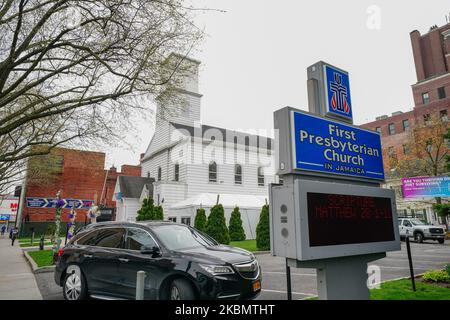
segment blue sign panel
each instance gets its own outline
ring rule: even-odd
[[[32,208],[55,208],[57,202],[56,198],[26,198],[27,207]],[[79,209],[88,209],[92,206],[93,200],[70,199],[61,199],[65,202],[62,208],[66,208],[70,209],[72,208]]]
[[[8,214],[3,214],[1,215],[0,216],[0,221],[9,221],[10,219],[10,215]]]
[[[299,112],[292,111],[293,157],[293,161],[294,169],[312,171],[379,180],[384,180],[384,173],[381,143],[381,138],[378,132],[362,129],[308,114]]]
[[[349,77],[348,73],[333,67],[329,65],[324,65],[324,75],[327,110],[328,113],[349,119],[353,119],[350,89]]]

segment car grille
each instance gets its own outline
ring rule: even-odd
[[[444,233],[443,229],[439,228],[430,228],[430,233],[437,234],[442,234]]]
[[[233,265],[234,267],[243,278],[248,279],[254,279],[258,278],[259,274],[259,266],[257,260],[253,260],[245,263],[235,264]]]

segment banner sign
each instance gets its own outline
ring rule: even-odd
[[[26,198],[27,207],[32,208],[56,208],[56,198]],[[65,203],[63,207],[69,209],[73,208],[78,209],[88,209],[93,205],[93,200],[70,199],[62,199]]]
[[[351,119],[353,118],[351,100],[349,78],[349,74],[344,71],[327,64],[323,65],[324,71],[324,80],[326,100],[326,108],[328,113],[331,114],[346,118]]]
[[[402,185],[403,195],[405,199],[423,198],[446,197],[450,197],[450,177],[444,176],[438,177],[428,177],[406,178],[402,178]]]
[[[9,221],[10,219],[10,215],[6,214],[2,214],[4,215],[0,215],[0,221]]]
[[[363,129],[309,114],[292,110],[291,120],[293,151],[293,165],[294,169],[312,171],[330,174],[349,176],[378,180],[384,180],[384,172],[380,133]]]

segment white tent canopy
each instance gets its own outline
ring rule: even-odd
[[[221,204],[226,208],[233,208],[237,206],[241,208],[256,208],[260,209],[266,202],[266,197],[262,196],[253,195],[231,194],[219,194],[219,204]],[[193,197],[186,199],[175,204],[170,207],[172,209],[180,209],[194,206],[197,207],[210,207],[214,206],[217,202],[217,198],[218,194],[210,193],[202,193]]]

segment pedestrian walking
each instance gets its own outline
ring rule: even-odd
[[[19,233],[19,230],[16,226],[13,230],[11,237],[12,242],[11,245],[14,246],[14,243],[16,239],[17,238]]]
[[[4,223],[1,228],[1,235],[3,239],[6,230],[6,226]]]

